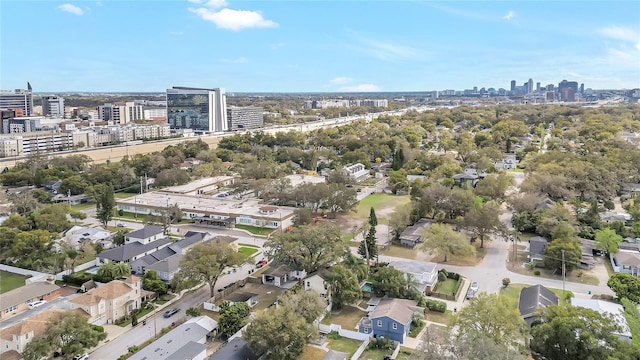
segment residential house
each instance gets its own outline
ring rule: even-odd
[[[528,259],[530,263],[535,263],[537,267],[542,265],[547,244],[548,244],[548,239],[538,236],[534,236],[529,241],[529,252]]]
[[[417,301],[406,299],[387,298],[381,300],[369,316],[360,320],[358,327],[360,333],[371,334],[374,338],[381,337],[403,343],[405,338],[409,333],[414,314],[418,314],[424,317],[424,308],[417,306]]]
[[[49,301],[61,296],[59,286],[46,282],[34,282],[2,294],[0,319],[7,319],[17,314],[28,310],[28,303],[40,300],[45,300]]]
[[[103,249],[107,249],[113,247],[113,243],[111,240],[111,233],[103,228],[101,227],[92,227],[78,226],[76,225],[66,231],[63,238],[59,241],[63,241],[78,251],[85,242],[89,241],[93,244],[101,244]]]
[[[401,245],[413,248],[419,243],[423,242],[423,234],[429,226],[433,223],[427,219],[421,219],[413,225],[408,227],[400,234],[399,239]]]
[[[640,183],[628,183],[623,185],[623,190],[622,188],[623,195],[629,198],[633,198],[640,197]]]
[[[21,354],[26,345],[35,337],[42,335],[45,331],[49,320],[59,313],[65,312],[63,310],[57,309],[49,309],[34,315],[1,330],[0,333],[0,358],[5,359],[5,356],[9,356],[8,352],[14,351]]]
[[[102,252],[96,255],[96,256],[100,263],[110,262],[122,262],[129,263],[134,261],[170,245],[172,241],[169,237],[144,244],[137,242],[133,242],[116,247]]]
[[[142,276],[149,270],[153,270],[157,272],[160,278],[165,281],[171,281],[174,275],[179,269],[180,262],[186,251],[194,245],[203,241],[211,235],[208,233],[190,231],[185,234],[185,238],[135,260],[130,263],[133,272]]]
[[[150,225],[148,225],[143,228],[132,232],[125,235],[125,244],[136,242],[143,244],[147,244],[154,241],[166,238],[163,227]]]
[[[625,211],[605,211],[607,212],[600,213],[599,216],[602,221],[608,224],[619,221],[624,224],[629,225],[632,220],[632,216]]]
[[[207,347],[205,344],[212,332],[218,328],[218,323],[207,316],[199,316],[188,320],[175,328],[128,358],[132,360],[182,360],[186,359],[195,360],[206,360]]]
[[[354,164],[349,166],[345,166],[344,169],[345,173],[350,176],[357,182],[359,182],[368,179],[370,176],[370,172],[364,165],[360,163],[359,163]]]
[[[112,323],[118,319],[129,314],[134,310],[139,309],[144,297],[151,294],[141,289],[141,278],[131,275],[124,280],[113,280],[108,283],[93,289],[74,298],[69,301],[73,308],[81,309],[89,315],[89,322],[93,324],[100,325],[107,323]]]
[[[615,323],[619,326],[619,331],[614,332],[613,334],[618,336],[622,340],[630,342],[632,341],[632,335],[628,323],[624,314],[624,309],[622,305],[601,300],[577,298],[571,298],[571,305],[585,308],[593,310],[603,315],[611,317]]]
[[[262,283],[264,284],[271,285],[283,288],[289,288],[296,284],[296,281],[302,279],[306,276],[306,271],[293,269],[284,263],[279,266],[274,268],[270,268],[265,271],[262,275]]]
[[[66,194],[58,194],[53,197],[52,201],[59,203],[64,203],[68,205],[78,205],[82,203],[87,201],[87,196],[84,194],[73,195],[69,196]]]
[[[249,347],[245,340],[239,337],[233,339],[226,344],[210,357],[209,360],[258,360],[260,357],[255,354]]]
[[[541,285],[537,285],[529,287],[523,288],[520,293],[518,304],[518,308],[521,316],[525,322],[530,327],[536,321],[541,319],[538,311],[550,306],[559,304],[559,299],[552,291]]]
[[[329,270],[322,270],[317,272],[313,273],[306,277],[303,281],[305,291],[314,291],[318,293],[322,297],[326,299],[330,299],[330,290],[329,285],[326,280],[329,273]]]
[[[636,276],[640,276],[640,252],[634,251],[621,250],[611,257],[611,262],[614,272],[627,273]]]
[[[506,154],[503,159],[495,163],[496,169],[503,170],[512,170],[516,169],[518,162],[516,158],[516,155],[512,154]]]
[[[453,179],[456,185],[460,187],[475,187],[479,181],[485,177],[487,173],[477,171],[476,169],[470,168],[466,168],[463,173],[454,175]]]
[[[438,278],[437,264],[432,262],[427,262],[412,260],[404,260],[402,261],[393,261],[389,262],[389,265],[400,271],[404,272],[407,277],[411,277],[416,284],[416,289],[422,293],[428,293],[433,290],[437,282]]]
[[[224,298],[227,301],[232,305],[236,303],[240,303],[244,302],[251,308],[255,306],[258,302],[256,299],[259,294],[252,293],[248,293],[236,291],[232,293]]]

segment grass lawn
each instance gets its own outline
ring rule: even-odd
[[[140,194],[136,193],[132,193],[121,192],[117,193],[114,193],[115,200],[116,199],[123,199],[131,197],[138,195]]]
[[[7,292],[25,285],[25,281],[26,277],[24,276],[0,270],[0,294]]]
[[[95,208],[96,204],[96,203],[91,201],[89,202],[83,203],[76,205],[71,205],[70,208],[71,210],[76,211],[80,211],[92,208]]]
[[[419,335],[420,331],[425,327],[426,323],[427,322],[421,321],[421,325],[419,326],[411,326],[409,336],[415,338]]]
[[[329,343],[328,346],[330,349],[341,352],[347,353],[349,358],[352,356],[361,344],[362,342],[356,340],[340,337],[337,332],[333,332],[329,334],[328,333],[327,338]]]
[[[531,276],[539,276],[545,278],[562,280],[561,274],[555,273],[551,270],[538,267],[532,270],[527,266],[523,266],[523,264],[528,262],[527,256],[527,252],[518,252],[516,262],[511,261],[508,265],[509,270],[521,274]],[[566,281],[595,285],[599,285],[599,281],[597,277],[590,275],[590,271],[577,268],[566,274]],[[512,254],[509,255],[509,261],[513,258]],[[536,275],[535,271],[540,271],[539,275]]]
[[[418,250],[402,246],[394,245],[392,245],[385,249],[380,252],[381,256],[382,255],[405,258],[408,259],[416,259],[416,255],[418,254]]]
[[[205,315],[217,321],[219,321],[220,315],[218,312],[211,311],[209,310],[205,310],[201,304],[199,307],[199,308],[201,315]]]
[[[263,228],[245,225],[237,224],[236,223],[235,228],[240,229],[246,230],[256,235],[266,236],[275,231],[275,229]]]
[[[454,295],[455,295],[458,287],[458,283],[456,280],[447,278],[444,282],[438,281],[435,288],[436,292],[443,294]]]
[[[365,360],[379,360],[383,359],[385,355],[392,355],[392,350],[387,351],[379,349],[372,349],[370,350],[366,350],[358,359]],[[412,349],[401,347],[396,360],[408,360],[412,359],[413,351]]]
[[[166,294],[164,295],[163,295],[154,302],[158,305],[160,305],[164,304],[169,301],[175,297],[175,295],[170,294]]]
[[[251,244],[245,243],[238,243],[238,246],[244,247],[255,248],[259,249],[259,246]]]
[[[320,323],[327,325],[334,324],[341,325],[342,328],[346,330],[354,330],[358,323],[362,317],[366,316],[366,312],[354,307],[350,306],[344,306],[339,313],[330,312],[327,316],[326,315]]]
[[[322,349],[315,347],[307,345],[304,349],[303,353],[299,356],[298,360],[320,360],[325,356],[326,352]]]
[[[259,251],[257,248],[249,247],[239,247],[238,250],[238,252],[245,255],[249,257],[254,255],[255,254]]]
[[[395,207],[406,205],[410,203],[410,195],[400,196],[391,195],[387,194],[376,193],[366,197],[361,201],[359,203],[356,208],[356,213],[354,217],[361,220],[367,219],[369,215],[371,206],[372,207],[377,210],[384,208],[397,208]]]
[[[448,310],[444,313],[433,311],[427,310],[426,314],[427,318],[427,320],[433,322],[446,325],[450,325],[450,324],[453,319],[453,312],[450,310]]]
[[[346,233],[341,236],[341,240],[346,242],[350,242],[353,238],[355,236],[351,233]]]
[[[532,285],[520,284],[510,284],[506,289],[502,288],[500,291],[500,296],[504,296],[510,299],[514,306],[517,306],[519,300],[520,292],[523,288],[531,286]],[[548,288],[550,290],[560,299],[560,304],[564,303],[563,298],[563,293],[562,289]]]

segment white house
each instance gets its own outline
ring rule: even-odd
[[[61,240],[65,242],[78,251],[84,242],[89,241],[94,244],[100,243],[105,250],[114,246],[111,240],[111,233],[103,228],[101,227],[90,227],[78,226],[76,225],[69,229]]]
[[[370,177],[370,172],[366,169],[364,165],[360,163],[357,163],[352,165],[344,167],[344,171],[349,175],[359,182],[364,180]]]
[[[621,250],[611,257],[611,262],[614,272],[628,273],[636,276],[640,276],[640,252],[636,251],[631,251]]]
[[[624,309],[622,305],[600,300],[593,299],[571,298],[571,305],[585,308],[597,311],[598,312],[603,315],[611,316],[620,328],[620,331],[613,333],[617,335],[621,340],[632,341],[632,336],[626,319],[624,315]]]

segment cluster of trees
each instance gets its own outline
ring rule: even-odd
[[[253,351],[269,360],[295,360],[301,355],[307,342],[317,336],[317,328],[313,322],[324,312],[327,305],[315,291],[287,291],[279,300],[275,309],[267,309],[257,314],[243,333],[243,337]]]

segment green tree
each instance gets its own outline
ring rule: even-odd
[[[535,359],[553,360],[576,359],[595,360],[604,359],[635,360],[630,344],[619,339],[615,333],[620,331],[618,323],[611,317],[590,309],[566,305],[567,306],[551,306],[544,309],[542,313],[542,319],[539,324],[532,326],[530,347]]]
[[[299,317],[302,317],[308,324],[312,324],[317,319],[325,312],[328,304],[316,291],[307,291],[299,290],[297,291],[287,291],[278,299],[279,306],[284,307],[288,309]]]
[[[388,266],[384,266],[377,269],[371,277],[372,281],[372,291],[379,297],[387,296],[393,298],[412,298],[416,296],[416,292],[412,282],[407,277],[403,272],[392,267]]]
[[[251,310],[247,303],[243,302],[234,303],[232,306],[226,301],[221,307],[219,320],[220,332],[224,336],[228,337],[234,334],[242,328],[246,324],[251,311]]]
[[[247,261],[247,257],[237,251],[227,244],[219,243],[200,243],[189,249],[182,259],[179,271],[174,278],[179,282],[203,281],[209,285],[211,298],[215,295],[215,285],[217,281],[227,267],[240,265]]]
[[[307,323],[304,318],[299,316],[293,311],[283,306],[280,306],[274,310],[261,312],[255,317],[243,333],[243,338],[247,341],[248,345],[256,354],[263,355],[269,360],[296,360],[301,355],[308,340],[316,335],[317,331],[312,325]]]
[[[351,304],[362,298],[362,291],[359,284],[358,276],[343,265],[336,265],[331,268],[330,272],[326,277],[326,281],[329,285],[332,304],[333,309],[340,310],[344,304]]]
[[[335,217],[335,213],[345,212],[349,211],[355,207],[358,203],[357,196],[357,192],[353,188],[349,188],[342,184],[329,184],[329,194],[325,201],[325,206],[329,209],[331,217]]]
[[[619,250],[618,244],[622,241],[622,236],[618,235],[615,231],[609,228],[605,228],[596,232],[595,236],[596,246],[600,249],[604,251],[608,254],[612,255],[618,252]]]
[[[575,240],[570,240],[566,241],[557,239],[550,242],[545,249],[544,263],[545,267],[558,271],[561,275],[563,268],[563,251],[564,253],[564,264],[566,273],[570,272],[579,265],[582,251],[579,241]]]
[[[98,270],[96,274],[100,277],[105,278],[110,278],[112,279],[125,276],[130,274],[131,270],[128,264],[121,262],[116,263],[112,262],[109,262],[102,265]]]
[[[461,257],[473,255],[475,252],[475,247],[469,243],[466,236],[457,232],[448,224],[433,224],[428,227],[423,236],[427,240],[421,245],[421,249],[434,253],[434,252],[439,256],[444,258],[443,262],[447,262],[449,256],[461,256]]]
[[[473,341],[485,337],[491,339],[494,343],[503,345],[508,352],[517,349],[524,336],[525,323],[520,316],[517,306],[506,297],[493,294],[480,293],[470,300],[469,304],[461,309],[456,315],[453,324],[459,328],[459,333],[464,337]]]
[[[113,185],[110,183],[105,185],[105,184],[95,187],[97,197],[96,198],[96,218],[106,227],[108,223],[113,217],[113,211],[115,207],[115,199]]]
[[[366,234],[360,244],[358,252],[367,262],[368,266],[370,259],[375,259],[378,255],[378,251],[376,237],[377,216],[373,207],[371,207],[370,212]]]
[[[67,311],[55,315],[53,319],[48,322],[45,332],[41,335],[34,338],[25,348],[22,355],[25,360],[39,360],[43,358],[48,357],[54,352],[62,353],[65,359],[69,359],[73,356],[81,353],[85,350],[96,346],[102,340],[106,339],[106,333],[97,329],[89,324],[85,316],[77,312]]]
[[[161,296],[167,293],[168,288],[166,283],[160,279],[158,273],[154,270],[148,270],[144,275],[142,280],[142,286],[144,290],[151,291],[155,292],[157,295]]]
[[[504,235],[506,231],[505,225],[501,222],[499,217],[500,213],[500,209],[498,204],[492,201],[482,204],[477,204],[464,216],[464,225],[473,231],[474,235],[480,239],[480,248],[484,248],[484,240],[490,240],[490,235],[495,235],[497,234]]]
[[[278,262],[292,263],[303,269],[309,273],[316,271],[341,258],[347,251],[346,243],[342,242],[340,228],[331,222],[323,222],[317,225],[307,225],[294,228],[292,231],[276,235],[266,242],[264,246],[267,250],[267,255],[271,258]]]
[[[616,295],[620,299],[626,298],[636,303],[640,303],[640,277],[636,276],[626,273],[616,273],[610,277],[607,284]]]

